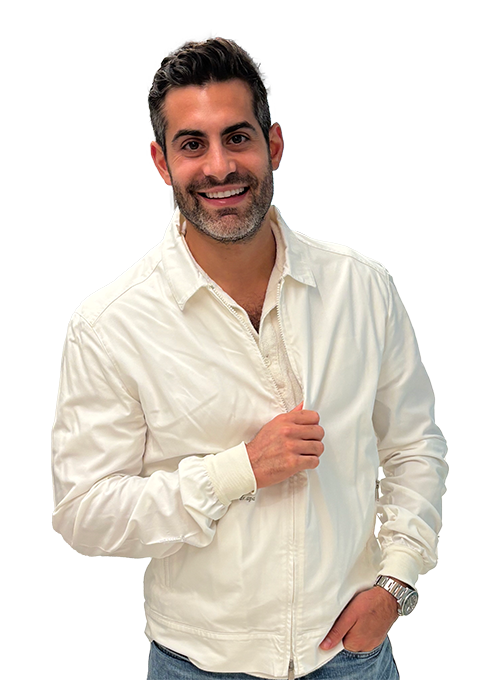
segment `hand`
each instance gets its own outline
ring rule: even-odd
[[[389,593],[381,587],[375,586],[370,589],[362,592],[355,596],[343,611],[319,647],[327,651],[337,645],[342,641],[345,649],[355,652],[367,652],[372,650],[383,642],[389,630],[398,617],[398,611],[397,600]]]
[[[316,468],[319,464],[319,456],[325,451],[321,440],[324,436],[324,430],[319,424],[319,416],[315,411],[303,410],[303,402],[290,412],[279,415],[262,427],[254,439],[246,445],[249,459],[253,469],[258,489],[276,484],[303,470]]]

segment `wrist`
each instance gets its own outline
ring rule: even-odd
[[[216,454],[209,454],[204,457],[203,462],[217,498],[224,505],[229,505],[232,501],[243,498],[254,497],[257,487],[256,480],[248,456],[246,446],[243,442],[236,446]]]
[[[400,580],[384,575],[380,575],[376,580],[374,586],[379,587],[387,592],[393,598],[397,605],[397,609],[400,616],[407,615],[413,611],[418,601],[418,595],[417,591]]]

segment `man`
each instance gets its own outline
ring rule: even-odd
[[[409,614],[416,604],[416,578],[434,566],[445,476],[445,440],[433,420],[433,393],[420,359],[411,325],[386,269],[348,248],[320,243],[289,230],[272,204],[273,176],[284,152],[281,126],[271,123],[265,88],[254,61],[231,40],[212,39],[202,43],[188,43],[165,59],[155,76],[149,100],[156,141],[151,144],[152,159],[165,182],[173,188],[177,209],[163,242],[115,282],[87,299],[72,319],[66,340],[54,437],[55,528],[79,553],[152,558],[145,577],[147,634],[151,642],[149,679],[238,672],[266,678],[299,677],[324,666],[325,677],[396,679],[398,675],[386,634],[400,614]],[[374,535],[376,511],[382,521],[378,541]],[[378,500],[378,466],[384,471]]]

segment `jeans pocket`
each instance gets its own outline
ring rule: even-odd
[[[189,658],[172,650],[161,645],[153,640],[152,644],[156,647],[158,651],[162,653],[171,658],[181,661],[189,662]]]
[[[379,655],[387,640],[386,637],[383,642],[372,650],[364,652],[356,652],[348,650],[344,648],[341,653],[348,657],[360,659],[370,659],[374,658]]]

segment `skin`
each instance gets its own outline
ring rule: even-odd
[[[272,196],[272,172],[279,167],[284,147],[281,127],[276,123],[271,127],[268,144],[254,115],[250,90],[244,81],[232,80],[226,82],[176,88],[167,93],[164,104],[166,158],[157,142],[151,143],[151,156],[162,178],[173,190],[181,211],[186,218],[186,241],[194,258],[209,276],[248,312],[254,325],[258,322],[275,258],[275,244],[268,212]],[[301,404],[288,413],[280,414],[264,426],[247,446],[248,455],[259,488],[274,485],[304,470],[317,468],[324,449],[322,442],[324,433],[318,412],[305,409]],[[398,617],[396,599],[379,586],[357,594],[346,607],[320,645],[325,651],[342,642],[345,648],[354,651],[369,651],[382,643],[389,629]],[[206,194],[243,189],[244,193],[227,198],[211,198]]]

